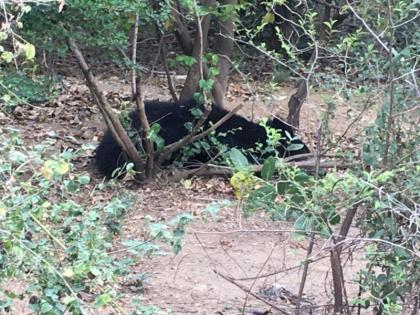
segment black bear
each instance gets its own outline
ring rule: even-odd
[[[265,156],[266,158],[269,138],[266,129],[276,128],[280,139],[275,148],[280,157],[309,153],[309,149],[299,138],[294,136],[293,128],[276,118],[266,121],[266,128],[262,125],[254,123],[238,115],[234,114],[224,123],[216,129],[215,135],[218,143],[228,148],[245,149],[245,154],[252,164],[258,162]],[[185,137],[189,132],[186,123],[194,123],[197,119],[192,110],[203,108],[193,100],[175,103],[171,102],[149,101],[145,103],[146,114],[150,125],[156,123],[160,125],[159,135],[164,141],[165,145],[171,144]],[[127,161],[120,147],[108,129],[95,152],[96,166],[99,172],[109,178],[112,177],[115,169],[123,166]],[[204,130],[218,121],[226,115],[228,111],[214,105],[204,125]],[[204,163],[209,161],[214,154],[211,149],[204,152],[196,152],[188,157],[188,161],[200,162]],[[141,128],[137,112],[133,111],[129,115],[132,121],[130,127],[139,132]],[[167,165],[173,163],[177,154],[174,154],[166,163]],[[142,143],[136,143],[137,148],[141,147]],[[293,150],[288,150],[293,144]],[[258,150],[251,150],[258,147]]]

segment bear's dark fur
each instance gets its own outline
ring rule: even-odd
[[[189,132],[186,128],[184,124],[188,122],[195,122],[196,120],[191,112],[192,109],[199,107],[195,101],[191,100],[177,103],[153,101],[145,102],[145,108],[147,117],[150,124],[157,123],[162,127],[158,135],[163,138],[166,145],[176,142],[186,136]],[[248,149],[255,148],[258,144],[262,144],[263,148],[267,146],[266,142],[267,136],[265,128],[236,114],[229,118],[226,122],[216,129],[216,134],[218,141],[229,148]],[[114,139],[110,131],[108,129],[96,150],[95,160],[98,171],[107,177],[112,177],[113,172],[116,168],[121,167],[127,162],[120,147]],[[281,131],[282,139],[276,149],[280,157],[286,157],[292,155],[302,154],[311,152],[298,138],[290,142],[286,134],[286,130],[292,138],[294,134],[292,127],[275,118],[268,121],[267,125]],[[207,129],[212,123],[216,123],[229,112],[214,105],[203,127]],[[141,128],[137,113],[134,111],[129,114],[132,121],[131,127],[136,130],[141,130]],[[193,156],[191,160],[204,163],[210,160],[210,156],[204,152]],[[287,151],[286,148],[290,143],[304,145],[299,150]],[[251,163],[258,161],[258,157],[249,153],[247,156]],[[172,163],[174,159],[172,158],[168,161],[168,164]],[[141,146],[137,143],[137,147]]]

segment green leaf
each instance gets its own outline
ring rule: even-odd
[[[307,228],[307,220],[306,216],[302,215],[295,221],[293,228],[299,231],[306,230]]]
[[[398,247],[395,247],[395,254],[399,257],[405,260],[409,260],[411,256],[409,252],[406,249]]]
[[[394,175],[395,174],[391,171],[385,171],[381,173],[374,178],[378,183],[385,183],[389,181]]]
[[[280,181],[279,183],[278,181],[277,188],[277,192],[279,195],[283,195],[285,194],[289,184],[287,181]]]
[[[341,217],[338,213],[334,213],[332,214],[331,214],[328,220],[331,225],[335,225],[340,223],[341,219]]]
[[[191,131],[193,129],[193,125],[192,122],[186,122],[184,125],[185,128],[189,131]]]
[[[9,153],[9,157],[10,161],[21,164],[25,162],[27,159],[26,155],[24,153],[17,151],[14,150]]]
[[[75,298],[71,296],[65,296],[62,301],[65,305],[67,305],[73,302],[74,300],[75,302]]]
[[[53,309],[53,306],[50,304],[45,302],[41,304],[41,310],[40,308],[41,313],[47,313]]]
[[[160,149],[164,147],[165,145],[164,139],[161,137],[159,137],[154,140],[154,141],[158,149]]]
[[[72,181],[65,181],[65,183],[64,183],[66,187],[66,189],[70,192],[74,192],[78,191],[78,190],[80,186],[78,182]]]
[[[242,169],[247,168],[249,164],[247,159],[241,151],[235,148],[234,148],[230,150],[228,154],[230,160],[234,166],[234,167],[238,169]]]
[[[0,32],[0,41],[3,41],[7,39],[8,37],[7,33],[5,32]]]
[[[303,172],[299,172],[299,173],[295,175],[293,179],[297,182],[302,184],[303,183],[308,182],[311,178],[307,173]]]
[[[66,267],[68,268],[65,268],[63,272],[63,276],[67,278],[72,278],[74,274],[74,272],[72,268],[70,267]]]
[[[59,175],[63,175],[70,171],[70,165],[66,162],[64,160],[60,160],[56,162],[55,167],[55,172]]]
[[[101,274],[101,271],[97,268],[93,266],[90,268],[90,271],[93,275],[98,276]]]
[[[212,54],[211,57],[211,64],[214,65],[218,65],[219,63],[219,56],[216,54]]]
[[[214,84],[214,80],[210,79],[206,80],[199,80],[199,87],[205,91],[210,91],[212,88]]]
[[[190,110],[191,114],[195,117],[193,118],[199,118],[203,115],[203,111],[199,108],[197,107],[195,107]]]
[[[2,96],[2,101],[3,99],[4,103],[8,103],[10,102],[12,98],[11,95],[7,94],[5,94]]]
[[[25,54],[27,60],[32,60],[35,56],[35,46],[29,43],[26,43],[23,47]]]
[[[78,178],[78,182],[83,185],[85,185],[89,183],[90,181],[90,176],[87,174],[83,175],[80,175]]]
[[[201,211],[201,214],[209,214],[212,218],[213,219],[217,218],[217,215],[220,209],[223,205],[220,203],[213,202],[206,207],[206,208]]]
[[[293,144],[289,144],[287,147],[287,151],[296,151],[301,149],[305,146],[303,144],[291,143]]]
[[[262,22],[265,24],[270,24],[274,22],[275,20],[275,15],[271,12],[267,12],[263,18],[262,17]]]
[[[154,124],[151,124],[148,134],[148,138],[153,140],[156,135],[160,132],[161,128],[160,124],[156,123],[152,123]]]
[[[12,62],[13,58],[13,54],[10,52],[6,51],[1,54],[1,59],[5,61],[7,63],[8,63]]]
[[[105,293],[103,294],[98,296],[95,300],[95,305],[98,307],[102,307],[108,305],[112,300],[111,296],[109,294]]]
[[[155,143],[157,147],[157,149],[160,149],[164,147],[165,143],[163,138],[159,136],[159,133],[161,129],[161,126],[157,123],[153,123],[150,127],[147,137],[149,139]]]
[[[275,157],[268,157],[264,162],[261,172],[261,176],[263,180],[270,180],[274,174],[275,171],[276,159]]]

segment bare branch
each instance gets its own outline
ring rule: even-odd
[[[190,68],[188,72],[186,82],[185,80],[184,86],[180,94],[180,100],[191,99],[194,94],[197,90],[200,79],[203,79],[205,75],[201,56],[207,50],[206,43],[209,28],[211,19],[211,14],[208,14],[202,17],[200,17],[197,11],[197,4],[198,3],[194,2],[196,14],[197,26],[197,35],[194,41],[191,54],[190,55],[197,61]],[[215,4],[215,0],[207,0],[203,2],[205,6],[211,6]]]
[[[158,25],[156,23],[156,32],[160,40],[159,40],[162,51],[162,60],[165,72],[167,79],[169,90],[172,98],[174,102],[178,102],[178,97],[175,90],[170,72],[167,57],[167,53],[165,39],[164,33],[161,32]]]
[[[392,130],[394,119],[393,117],[394,113],[394,103],[395,83],[394,79],[395,73],[392,50],[389,50],[388,53],[389,71],[389,75],[388,79],[389,83],[389,99],[388,110],[387,125],[386,136],[383,155],[382,161],[383,163],[383,167],[387,167],[389,160],[389,150],[391,143],[391,138]],[[389,23],[391,27],[390,32],[390,42],[392,47],[394,40],[394,31],[393,24],[394,26],[392,15],[392,5],[390,1],[388,1],[388,17]]]
[[[206,93],[203,93],[204,101],[204,112],[190,133],[182,139],[164,148],[158,157],[158,165],[161,165],[166,158],[174,152],[185,145],[191,142],[194,136],[200,129],[207,119],[211,111],[212,107],[207,101],[207,97]],[[207,38],[207,34],[211,16],[207,15],[200,19],[197,8],[197,3],[194,1],[194,5],[197,21],[198,34],[195,41],[193,51],[193,55],[197,57],[198,61],[198,72],[200,80],[204,79],[202,58],[204,51],[204,38]],[[187,79],[192,77],[191,72],[194,66],[190,70]],[[181,99],[183,98],[183,94],[187,85],[187,82],[181,94]],[[203,24],[205,25],[204,30],[203,32]],[[189,85],[188,88],[192,88]]]
[[[364,26],[368,31],[375,39],[385,50],[385,51],[389,53],[390,51],[390,49],[388,47],[380,38],[369,26],[365,20],[359,15],[348,0],[346,0],[346,2],[349,8],[357,19],[361,21]]]
[[[131,161],[133,161],[136,169],[139,170],[143,169],[144,165],[141,160],[139,155],[134,145],[129,138],[126,133],[101,90],[100,90],[95,78],[92,73],[75,41],[70,38],[67,41],[70,48],[77,59],[80,67],[85,76],[87,84],[93,95],[98,105],[113,136]]]
[[[207,136],[212,132],[233,116],[237,111],[243,107],[243,104],[239,104],[223,117],[209,128],[201,133],[197,135],[192,138],[192,142],[199,140]]]
[[[139,16],[140,15],[136,14],[135,18],[134,27],[133,25],[134,30],[132,46],[132,56],[131,60],[132,64],[132,68],[131,87],[133,97],[137,93],[136,88],[136,73],[137,57],[136,59],[137,53],[137,44],[138,34],[139,20]]]
[[[310,262],[309,258],[312,254],[314,244],[315,240],[315,233],[310,234],[309,244],[306,255],[306,258],[303,264],[303,270],[301,280],[299,285],[299,289],[296,301],[296,307],[295,314],[300,315],[300,306],[302,299],[307,276],[309,268],[309,264]],[[319,176],[320,164],[321,140],[322,125],[321,123],[317,131],[317,144],[315,158],[315,179],[317,180]]]
[[[221,273],[216,270],[213,270],[217,275],[229,282],[233,284],[248,294],[268,305],[274,309],[280,312],[281,314],[290,315],[290,313],[281,308],[267,300],[254,293],[249,289],[233,280],[232,278]]]

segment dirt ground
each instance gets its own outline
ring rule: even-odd
[[[194,179],[195,186],[209,188],[186,189],[180,184],[171,184],[165,187],[166,194],[157,198],[158,190],[154,193],[142,194],[143,198],[128,216],[124,237],[133,238],[144,217],[148,213],[161,214],[165,217],[172,217],[181,212],[188,212],[196,215],[197,221],[190,225],[180,254],[161,256],[139,263],[137,272],[147,271],[150,276],[148,289],[144,296],[144,302],[172,310],[172,314],[240,314],[244,308],[246,314],[259,314],[271,308],[259,301],[215,272],[237,279],[249,278],[249,280],[234,281],[246,288],[250,288],[275,305],[286,305],[285,310],[292,312],[294,307],[287,299],[292,300],[298,290],[302,272],[301,264],[305,257],[308,244],[291,233],[291,227],[288,223],[274,222],[260,213],[241,220],[243,226],[239,227],[239,220],[235,213],[235,202],[229,206],[222,207],[216,221],[200,222],[200,214],[207,205],[225,200],[233,200],[230,193],[221,194],[217,192],[219,186],[225,191],[226,181],[220,179]],[[326,245],[324,241],[318,239],[311,259],[321,259],[311,265],[305,289],[307,299],[315,305],[328,305],[332,302],[331,289],[331,276],[328,252],[321,247]],[[350,281],[363,264],[360,254],[347,261],[344,271],[346,278]],[[313,310],[311,314],[331,314],[331,309],[328,306]],[[347,283],[348,293],[354,296],[357,292],[357,286]],[[254,280],[259,275],[271,275]],[[278,313],[272,309],[273,314]]]
[[[171,314],[240,314],[244,310],[246,314],[265,314],[271,310],[273,315],[280,312],[246,293],[247,288],[274,305],[280,306],[288,312],[293,313],[293,297],[298,291],[302,273],[302,266],[308,244],[292,233],[289,223],[274,222],[260,213],[241,220],[241,227],[238,217],[239,210],[227,180],[223,178],[195,178],[187,183],[166,183],[161,180],[141,187],[136,191],[137,201],[126,217],[122,239],[141,239],[144,218],[148,213],[162,220],[173,218],[177,214],[184,212],[192,213],[196,219],[188,227],[182,250],[178,255],[169,254],[139,261],[133,272],[146,272],[148,276],[147,286],[141,297],[144,304],[154,304]],[[21,111],[12,121],[7,119],[9,125],[14,125],[22,134],[27,141],[38,141],[52,136],[59,140],[53,150],[59,150],[82,143],[94,143],[99,140],[103,127],[100,115],[94,104],[88,102],[89,94],[79,79],[68,79],[64,82],[67,89],[52,106]],[[239,113],[249,118],[257,118],[274,113],[285,117],[287,113],[287,102],[295,88],[288,86],[280,87],[273,91],[264,93],[255,86],[249,87],[234,82],[230,87],[227,99],[229,108],[244,102],[244,107]],[[324,248],[328,243],[318,238],[311,258],[318,261],[311,263],[305,289],[306,305],[322,305],[310,314],[331,314],[332,286],[328,251]],[[318,118],[325,107],[322,96],[311,92],[308,102],[304,104],[301,116],[301,127],[303,138],[311,146],[318,124]],[[350,282],[356,278],[356,273],[363,265],[362,254],[347,255],[343,253],[344,269],[348,295],[355,298],[358,288]],[[360,108],[353,108],[354,104],[340,102],[331,128],[337,136],[341,135]],[[111,101],[120,99],[121,95],[129,95],[129,85],[118,78],[102,78],[101,85]],[[162,80],[157,79],[144,85],[145,99],[169,100],[169,96]],[[354,142],[353,136],[358,134],[361,125],[365,125],[373,116],[372,110],[359,124],[355,124],[346,137],[347,146],[351,147]],[[215,219],[204,221],[203,209],[214,203],[222,204],[226,201]],[[120,288],[127,296],[123,299],[129,304],[130,299],[141,296],[120,284]],[[89,156],[77,164],[82,169],[90,169]],[[257,276],[272,274],[266,277]],[[232,282],[239,284],[241,289]]]

